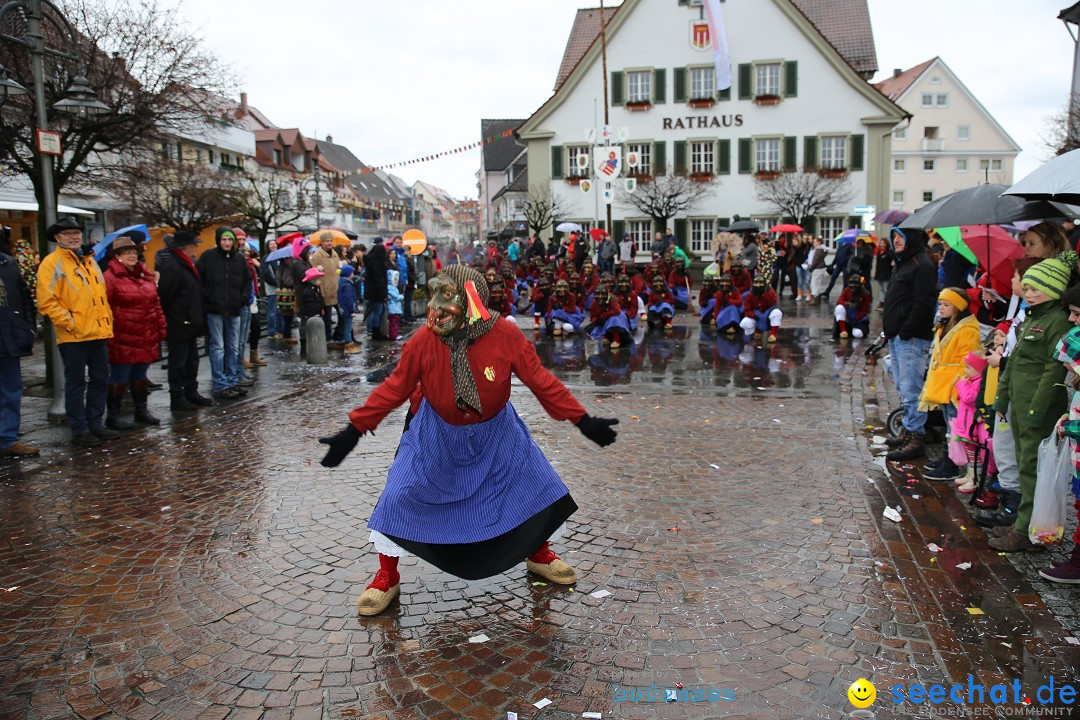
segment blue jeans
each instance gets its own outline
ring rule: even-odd
[[[383,301],[369,301],[366,302],[365,311],[365,325],[368,331],[373,334],[377,333],[381,325],[385,304]]]
[[[901,397],[904,410],[903,424],[906,429],[918,435],[924,435],[927,413],[918,410],[919,399],[924,383],[931,345],[931,340],[913,338],[906,341],[894,336],[889,342],[891,361],[890,370]]]
[[[271,295],[267,295],[267,307],[266,334],[268,337],[282,333],[282,317],[278,310],[276,294]]]
[[[354,340],[352,318],[352,313],[342,313],[340,317],[340,323],[342,330],[342,341],[346,344],[352,344]]]
[[[236,372],[236,381],[247,379],[247,375],[244,371],[242,363],[243,352],[249,341],[251,329],[252,317],[249,306],[245,306],[241,310],[239,318],[239,327],[237,336],[234,365]]]
[[[226,316],[215,314],[208,314],[207,319],[210,345],[209,349],[212,377],[212,392],[218,392],[237,385],[239,381],[236,364],[239,342],[239,331],[240,317]]]
[[[21,370],[21,358],[15,357],[0,357],[0,451],[18,442],[18,435],[21,419],[21,401],[23,390]]]
[[[796,289],[808,293],[810,292],[810,271],[800,265],[796,266],[798,286]]]
[[[123,384],[146,379],[148,370],[150,363],[123,364],[115,363],[110,365],[110,370],[108,381],[111,384]]]
[[[65,404],[68,425],[74,435],[84,434],[92,428],[97,429],[102,427],[107,395],[107,380],[109,372],[107,340],[88,341],[63,343],[57,345],[64,364]]]

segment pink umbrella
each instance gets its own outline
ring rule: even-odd
[[[1003,229],[995,225],[960,225],[961,237],[964,243],[976,256],[981,266],[989,272],[992,278],[1005,287],[1010,287],[1014,270],[1013,261],[1024,256],[1023,246]]]

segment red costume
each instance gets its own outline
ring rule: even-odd
[[[750,291],[752,287],[752,278],[748,270],[743,269],[738,271],[732,270],[730,274],[731,276],[733,287],[743,294]]]
[[[682,269],[676,268],[668,275],[666,279],[669,287],[685,287],[689,288],[692,284],[687,276]]]
[[[674,298],[672,292],[665,290],[662,294],[650,289],[648,295],[648,299],[646,303],[647,307],[651,307],[663,303],[667,303],[674,306]]]
[[[714,295],[715,303],[715,308],[717,309],[729,306],[729,305],[739,307],[743,306],[743,295],[733,288],[730,292],[719,291]]]
[[[860,297],[856,300],[853,296],[852,287],[845,287],[838,298],[837,305],[845,306],[850,305],[857,305],[857,311],[855,317],[849,317],[848,322],[855,324],[859,323],[869,314],[872,304],[872,298],[869,292],[864,290],[860,293]]]
[[[619,314],[622,310],[618,301],[612,298],[605,306],[601,306],[600,303],[594,302],[590,310],[590,320],[595,323],[601,322]]]
[[[743,295],[742,301],[744,309],[744,316],[750,318],[756,318],[755,311],[766,311],[777,305],[777,294],[772,288],[768,288],[760,296],[751,291]]]

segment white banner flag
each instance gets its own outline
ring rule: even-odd
[[[704,0],[704,7],[709,29],[712,44],[716,76],[716,90],[719,91],[730,88],[732,84],[731,66],[724,24],[721,9],[720,0]]]

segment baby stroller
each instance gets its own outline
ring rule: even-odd
[[[943,412],[939,407],[928,412],[926,426],[927,440],[931,442],[940,442],[948,437],[949,430]],[[886,428],[891,438],[899,437],[904,429],[903,422],[904,409],[900,407],[890,412],[886,420]],[[887,348],[887,341],[883,332],[865,349],[865,354],[868,358],[875,359]],[[887,375],[891,372],[891,358],[888,354],[881,359]]]

